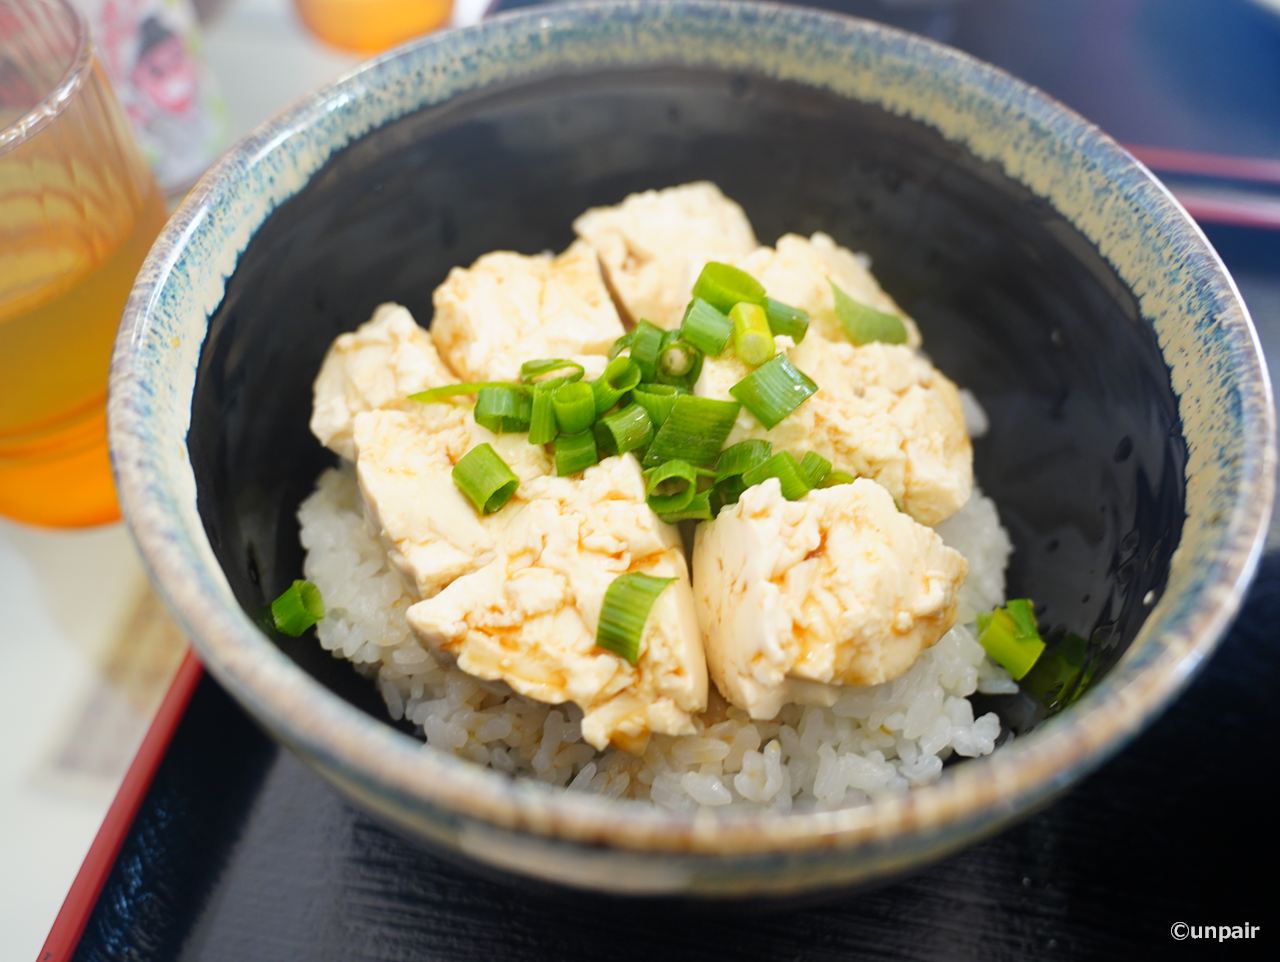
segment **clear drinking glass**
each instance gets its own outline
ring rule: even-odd
[[[110,351],[121,312],[139,266],[166,217],[165,204],[91,48],[85,21],[65,0],[0,0],[0,514],[34,524],[82,527],[119,518],[106,447],[105,404]]]

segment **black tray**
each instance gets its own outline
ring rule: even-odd
[[[1274,886],[1252,880],[1268,870],[1274,827],[1270,769],[1280,738],[1280,523],[1273,523],[1271,547],[1237,624],[1188,692],[1136,743],[1056,803],[1002,834],[893,884],[847,894],[819,907],[672,912],[567,894],[554,899],[476,877],[420,850],[352,807],[252,723],[211,680],[190,664],[180,675],[51,933],[42,960],[406,960],[410,959],[723,960],[1164,958],[1175,950],[1174,924],[1261,925],[1253,939],[1187,949],[1202,956],[1275,953]],[[1204,225],[1245,293],[1270,358],[1280,358],[1280,231],[1267,230],[1280,178],[1280,85],[1258,82],[1280,71],[1280,30],[1244,0],[1081,0],[1077,6],[1039,0],[978,0],[932,7],[878,0],[818,0],[820,4],[897,23],[965,48],[1038,82],[1130,143],[1163,174]],[[1099,55],[1080,65],[1071,59],[1081,44],[1023,44],[1017,30],[1044,38],[1047,15],[1087,32]],[[1146,17],[1148,50],[1116,57],[1115,30]],[[1134,83],[1174,68],[1197,83],[1190,89]],[[1156,7],[1191,13],[1173,32],[1161,29]],[[500,0],[499,7],[523,6],[538,0]]]

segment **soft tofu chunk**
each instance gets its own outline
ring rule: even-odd
[[[786,502],[775,479],[748,489],[739,501],[697,529],[693,560],[695,595],[711,677],[726,699],[758,719],[772,719],[783,705],[793,702],[831,706],[841,685],[876,685],[900,676],[952,626],[967,565],[962,555],[945,545],[938,534],[897,510],[885,489],[868,480],[811,491],[800,501]]]
[[[920,335],[915,324],[880,286],[869,269],[865,259],[838,245],[825,233],[817,233],[808,238],[791,234],[782,236],[773,248],[761,247],[736,260],[735,264],[751,274],[763,284],[770,297],[808,311],[811,316],[811,330],[831,340],[842,340],[846,337],[835,311],[831,280],[856,300],[882,311],[902,316],[907,329],[908,344],[914,348],[920,346]]]
[[[459,577],[486,565],[494,556],[504,528],[533,478],[550,473],[553,465],[543,446],[529,444],[524,434],[494,434],[474,421],[470,404],[416,404],[412,409],[363,412],[356,417],[353,440],[358,481],[369,519],[385,545],[390,559],[419,597],[430,597]],[[502,511],[481,516],[455,486],[451,472],[458,460],[476,445],[489,442],[521,481],[515,497]]]
[[[751,226],[740,205],[725,197],[713,183],[700,182],[630,195],[616,206],[590,209],[574,222],[574,231],[596,251],[618,300],[631,321],[645,319],[670,330],[681,323],[694,281],[706,262],[714,260],[731,262],[745,257],[758,245]]]
[[[416,323],[408,310],[398,304],[388,303],[378,307],[370,320],[355,331],[338,336],[329,349],[313,387],[314,401],[310,427],[313,434],[327,447],[347,459],[354,459],[352,434],[354,419],[360,412],[385,408],[409,408],[417,403],[406,400],[410,394],[457,380],[443,363],[428,332]]]
[[[531,256],[508,252],[493,252],[480,257],[470,268],[454,268],[434,294],[432,334],[443,359],[465,381],[516,379],[523,361],[544,358],[603,357],[623,330],[592,249],[577,241],[555,258],[547,253]]]
[[[539,477],[521,485],[524,504],[498,512],[510,517],[486,564],[409,609],[408,622],[428,647],[452,655],[461,669],[481,679],[500,680],[524,696],[547,703],[575,702],[583,709],[583,739],[600,750],[611,743],[630,751],[642,751],[651,733],[678,734],[693,732],[692,715],[705,709],[707,693],[705,660],[687,567],[676,529],[660,521],[645,504],[643,478],[634,457],[609,457],[577,478]],[[647,620],[636,666],[594,644],[605,591],[615,577],[628,571],[676,578],[658,597]]]
[[[831,342],[812,332],[802,343],[787,351],[794,364],[818,384],[819,390],[771,430],[767,430],[744,408],[726,444],[753,437],[770,439],[776,450],[817,451],[839,469],[872,479],[883,486],[909,516],[931,526],[954,514],[967,501],[973,486],[972,451],[957,387],[920,355],[906,346],[874,343],[859,348],[846,341]],[[706,360],[694,391],[699,396],[727,399],[731,387],[750,371],[730,354]]]

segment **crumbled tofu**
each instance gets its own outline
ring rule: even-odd
[[[902,317],[906,326],[909,346],[920,346],[920,335],[915,324],[880,286],[869,269],[866,259],[838,245],[825,233],[816,233],[809,238],[791,234],[781,237],[774,248],[762,247],[736,260],[735,264],[759,280],[770,297],[809,312],[811,316],[811,330],[831,340],[842,340],[846,337],[836,314],[832,280],[854,299],[882,311]]]
[[[524,503],[498,513],[510,516],[486,564],[408,610],[409,624],[428,647],[452,655],[461,669],[481,679],[504,681],[522,695],[547,703],[576,702],[583,710],[583,739],[598,749],[611,743],[629,751],[642,751],[651,733],[680,734],[693,732],[692,715],[705,709],[707,693],[706,667],[688,572],[676,529],[660,521],[646,505],[641,471],[634,457],[609,457],[577,478],[540,477],[522,484]],[[637,665],[594,645],[598,619],[606,589],[615,577],[629,571],[676,578],[659,596],[646,621]]]
[[[740,501],[697,529],[693,560],[695,595],[711,677],[726,699],[758,719],[771,719],[788,702],[833,705],[841,685],[876,685],[899,677],[954,624],[959,590],[968,568],[962,555],[945,545],[937,533],[898,511],[885,490],[867,479],[810,492],[800,501],[786,502],[775,479],[747,489]]]
[[[577,242],[555,258],[546,253],[532,256],[497,251],[480,257],[470,268],[454,268],[434,294],[432,334],[442,357],[463,381],[515,380],[524,361],[543,358],[571,358],[579,361],[581,356],[604,356],[624,330],[604,282],[595,254],[587,245]]]
[[[314,401],[310,427],[313,434],[327,447],[346,459],[354,459],[352,435],[354,419],[360,412],[384,408],[408,408],[417,404],[406,399],[411,393],[457,381],[443,363],[428,332],[417,324],[408,310],[398,304],[388,303],[378,307],[370,320],[355,331],[338,336],[328,351],[313,387]]]
[[[700,182],[630,195],[616,206],[590,209],[574,221],[575,232],[597,252],[611,287],[631,321],[645,319],[670,330],[680,324],[691,295],[692,286],[705,263],[714,260],[732,262],[745,257],[758,245],[751,226],[740,205],[725,197],[715,184]]]
[[[385,545],[390,559],[419,597],[431,597],[455,579],[490,562],[514,508],[526,497],[529,481],[552,471],[551,459],[542,445],[530,445],[523,434],[496,435],[474,421],[470,404],[420,404],[404,411],[383,410],[360,413],[355,419],[354,440],[357,476],[369,519]],[[521,481],[509,506],[491,515],[480,515],[453,483],[452,468],[463,455],[480,443],[490,443]]]
[[[812,332],[802,343],[787,351],[794,365],[818,384],[818,391],[772,429],[767,431],[747,410],[741,412],[726,445],[751,437],[769,438],[777,449],[799,454],[811,449],[831,461],[835,468],[870,478],[884,487],[904,511],[923,524],[935,525],[958,511],[967,501],[973,486],[972,451],[957,387],[924,358],[906,346],[874,343],[859,348],[845,341],[831,342]],[[729,389],[750,371],[730,354],[706,359],[694,392],[702,397],[730,398]]]

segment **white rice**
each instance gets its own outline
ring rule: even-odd
[[[364,520],[352,469],[348,467],[326,471],[299,511],[306,577],[320,587],[328,613],[317,629],[322,647],[374,678],[393,719],[407,719],[422,732],[428,745],[510,774],[529,776],[576,791],[648,799],[665,808],[845,806],[935,780],[948,756],[980,756],[993,752],[1001,725],[993,712],[975,718],[969,695],[1017,691],[1015,682],[986,658],[971,628],[975,614],[1003,602],[1005,569],[1011,548],[992,502],[976,491],[966,507],[938,528],[946,542],[966,556],[971,570],[960,595],[959,622],[901,678],[879,686],[846,690],[832,708],[789,706],[772,722],[751,721],[743,711],[725,705],[712,688],[712,703],[692,736],[655,736],[642,757],[611,749],[600,753],[580,740],[580,713],[573,705],[549,706],[514,695],[503,685],[479,681],[452,667],[443,666],[417,642],[404,617],[412,600]]]

